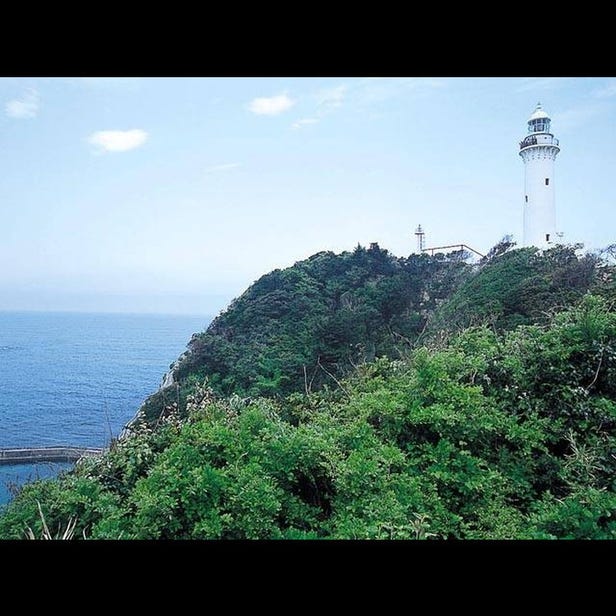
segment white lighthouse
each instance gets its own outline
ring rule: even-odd
[[[555,159],[560,150],[558,141],[550,131],[550,119],[539,103],[528,121],[528,134],[520,143],[520,149],[519,153],[525,163],[525,184],[523,224],[523,245],[541,248],[546,248],[555,243],[557,239],[555,213],[554,178],[554,165]]]

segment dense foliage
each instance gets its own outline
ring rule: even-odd
[[[184,400],[171,400],[159,420],[134,425],[132,435],[117,442],[101,460],[85,460],[58,480],[28,484],[0,516],[0,538],[42,536],[45,523],[60,534],[70,523],[77,537],[100,538],[616,538],[616,327],[611,269],[595,256],[576,257],[575,248],[562,247],[540,254],[530,248],[493,255],[476,270],[458,260],[423,256],[398,260],[375,247],[339,256],[324,253],[256,282],[206,333],[192,340],[192,357],[183,358]],[[273,351],[295,342],[268,378],[249,361],[237,368],[221,354],[215,362],[206,353],[224,339],[242,361],[242,340],[250,357],[277,359]],[[323,364],[321,386],[310,387],[292,371],[312,359],[315,352]],[[347,329],[333,327],[345,305],[356,312]],[[401,301],[388,308],[377,300],[397,295]],[[331,275],[318,282],[316,264]],[[317,314],[301,312],[308,306],[322,306]],[[322,337],[323,331],[338,332],[339,338]],[[347,344],[362,346],[353,357]],[[401,335],[409,341],[402,348],[396,342]],[[367,352],[366,340],[373,340],[373,352]],[[453,326],[444,331],[447,313]]]
[[[616,538],[616,315],[597,297],[587,296],[579,307],[557,315],[548,327],[523,326],[502,335],[485,326],[465,330],[441,350],[416,349],[406,361],[382,359],[364,365],[338,387],[307,395],[295,394],[283,400],[230,398],[216,400],[210,390],[203,388],[190,400],[188,418],[171,413],[154,431],[144,423],[133,437],[123,440],[100,461],[84,461],[75,472],[57,481],[40,482],[25,487],[0,520],[0,537],[19,538],[27,527],[40,531],[38,502],[51,529],[77,519],[77,533],[96,538]]]
[[[553,311],[574,305],[585,293],[596,287],[601,270],[601,261],[595,254],[577,256],[576,251],[580,246],[557,246],[540,253],[537,248],[531,247],[505,252],[481,267],[476,274],[465,279],[447,303],[439,310],[433,324],[434,328],[443,328],[449,331],[488,321],[499,330],[510,329],[518,325],[544,322]]]
[[[373,244],[367,249],[359,246],[351,253],[321,252],[284,270],[275,270],[259,279],[203,332],[193,336],[187,351],[174,368],[174,375],[180,386],[156,393],[143,406],[147,416],[155,421],[165,405],[179,398],[182,408],[195,385],[207,376],[211,387],[218,393],[273,397],[317,390],[325,383],[332,384],[359,363],[383,356],[398,357],[416,341],[436,308],[473,272],[473,268],[456,254],[449,256],[439,254],[432,257],[425,254],[399,258]]]

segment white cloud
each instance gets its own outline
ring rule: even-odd
[[[252,112],[258,115],[277,115],[291,108],[296,102],[285,93],[284,93],[270,97],[259,97],[252,100],[248,105],[248,109]]]
[[[298,120],[292,124],[292,128],[295,129],[299,129],[303,127],[304,126],[318,123],[319,119],[315,118],[309,118],[311,117],[307,118],[303,118]]]
[[[205,173],[208,174],[232,169],[240,167],[242,165],[239,163],[227,163],[221,164],[211,166],[205,169]]]
[[[138,147],[144,144],[148,137],[148,133],[140,129],[134,129],[130,130],[114,130],[98,131],[91,134],[88,139],[89,144],[96,146],[102,150],[112,152],[118,152],[127,151]]]
[[[39,109],[39,97],[38,92],[34,89],[30,89],[25,93],[21,99],[14,99],[6,103],[5,107],[6,115],[13,118],[22,119],[35,118]]]

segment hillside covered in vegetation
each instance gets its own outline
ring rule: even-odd
[[[368,249],[359,246],[352,252],[321,252],[284,270],[275,270],[261,277],[212,322],[206,331],[193,336],[187,351],[172,368],[179,387],[182,408],[193,386],[207,377],[212,390],[222,395],[277,397],[300,391],[315,391],[326,382],[333,383],[359,363],[383,356],[399,357],[425,329],[429,317],[471,273],[473,268],[458,255],[431,257],[425,254],[399,258],[373,244]],[[164,407],[177,399],[176,387],[172,386],[151,397],[144,407],[147,417],[155,421]]]
[[[616,538],[616,321],[612,267],[597,255],[580,255],[577,247],[558,246],[543,253],[502,243],[476,266],[459,254],[397,258],[375,245],[339,255],[320,253],[285,270],[276,270],[257,281],[203,332],[194,336],[186,352],[173,367],[176,383],[152,396],[144,407],[144,418],[100,460],[85,460],[61,479],[28,484],[0,516],[0,538],[23,538],[29,527],[36,537],[44,532],[43,518],[51,530],[74,525],[75,536],[106,538]]]

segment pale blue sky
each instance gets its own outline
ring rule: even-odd
[[[401,257],[415,251],[414,229],[420,222],[427,232],[427,246],[464,242],[483,253],[507,233],[521,240],[524,165],[518,155],[518,141],[526,134],[526,121],[539,99],[552,118],[552,130],[561,143],[555,174],[557,225],[568,242],[583,242],[590,250],[616,242],[616,78],[340,78],[0,78],[0,207],[2,212],[0,310],[85,310],[141,312],[216,313],[262,274],[325,250],[341,251],[375,242]]]

